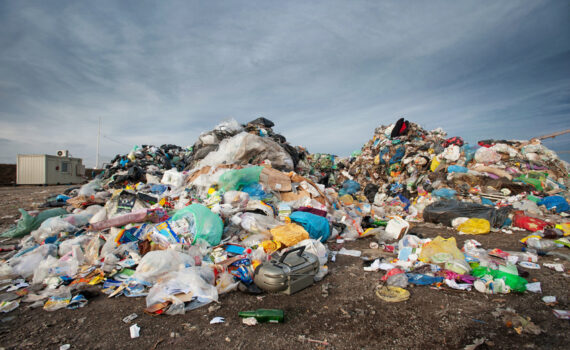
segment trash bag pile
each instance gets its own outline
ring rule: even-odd
[[[88,306],[89,299],[101,293],[113,297],[145,297],[147,314],[179,314],[218,301],[220,294],[234,292],[257,294],[267,292],[293,294],[321,280],[328,272],[327,261],[337,253],[359,254],[344,249],[331,253],[326,242],[375,237],[384,250],[397,254],[397,260],[389,266],[378,260],[367,269],[386,269],[387,284],[377,290],[377,296],[387,299],[405,299],[405,285],[445,283],[452,287],[479,280],[486,285],[483,291],[500,287],[488,286],[490,281],[505,280],[500,290],[523,292],[528,286],[512,269],[514,262],[536,262],[535,255],[567,245],[570,228],[567,185],[569,168],[555,154],[536,142],[486,141],[475,147],[465,145],[460,137],[447,138],[442,129],[429,132],[403,119],[391,126],[378,128],[373,139],[348,159],[326,154],[311,154],[304,148],[290,146],[284,137],[272,131],[273,123],[263,117],[242,125],[233,120],[222,122],[211,131],[201,134],[194,146],[185,148],[171,145],[135,147],[129,154],[116,157],[96,179],[49,201],[65,203],[62,208],[48,209],[34,216],[24,211],[17,225],[1,236],[22,239],[0,264],[0,277],[9,282],[0,309],[8,313],[23,303],[50,311]],[[506,233],[523,229],[534,233],[523,241],[528,255],[511,252],[492,255],[472,242],[460,251],[453,240],[425,240],[407,233],[413,223],[421,220],[455,227],[464,234],[484,234],[500,230]],[[497,263],[496,255],[511,265]]]
[[[477,145],[469,145],[458,136],[448,138],[443,130],[426,131],[418,125],[401,118],[394,124],[377,128],[372,139],[365,144],[348,162],[347,170],[338,172],[336,183],[343,184],[347,181],[356,181],[361,187],[360,195],[365,196],[377,216],[401,216],[410,221],[427,221],[451,226],[451,216],[444,213],[455,212],[457,217],[470,215],[490,220],[493,227],[501,227],[506,221],[505,208],[502,212],[495,210],[509,205],[514,209],[524,209],[535,215],[546,215],[554,208],[557,213],[568,211],[568,163],[561,161],[555,153],[542,145],[538,139],[527,141],[488,140],[479,141]]]

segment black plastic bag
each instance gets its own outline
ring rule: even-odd
[[[497,210],[493,207],[483,205],[475,203],[463,202],[455,200],[442,200],[429,205],[424,209],[423,216],[425,222],[441,223],[447,226],[452,226],[451,221],[457,217],[480,218],[487,219],[490,223],[492,227],[501,227],[507,218],[510,211],[511,211],[511,207],[504,207]]]

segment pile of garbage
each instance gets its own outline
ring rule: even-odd
[[[346,169],[339,172],[336,182],[342,184],[349,180],[357,182],[363,189],[362,193],[374,207],[376,215],[396,215],[405,217],[410,221],[425,221],[450,225],[450,218],[443,218],[436,213],[457,209],[459,204],[449,203],[431,206],[433,210],[424,213],[424,209],[435,202],[446,199],[471,203],[463,211],[489,211],[490,206],[503,207],[512,205],[514,209],[525,210],[537,215],[544,215],[552,208],[557,208],[557,212],[567,211],[569,163],[561,161],[555,153],[542,145],[538,139],[527,141],[488,140],[479,141],[477,145],[468,145],[458,136],[448,138],[443,130],[426,131],[419,126],[402,118],[393,125],[376,128],[374,135],[350,161]],[[496,218],[494,212],[476,216],[491,219],[493,227],[499,227],[504,223],[503,214]],[[548,211],[538,209],[543,203]]]
[[[263,117],[242,126],[234,120],[222,122],[211,131],[202,134],[193,146],[184,148],[172,145],[135,147],[128,155],[117,156],[95,180],[51,199],[56,207],[33,216],[23,210],[19,223],[2,236],[22,239],[0,264],[6,290],[0,310],[8,313],[23,302],[49,311],[85,306],[93,295],[145,297],[147,314],[179,314],[217,301],[220,294],[237,291],[254,294],[269,292],[293,294],[326,277],[329,258],[339,254],[359,254],[348,250],[330,251],[326,244],[373,236],[379,241],[375,248],[394,255],[388,261],[374,260],[367,270],[387,270],[377,295],[387,301],[405,300],[407,284],[437,284],[460,289],[472,288],[485,293],[523,292],[532,289],[514,265],[536,263],[538,254],[550,254],[559,247],[569,246],[570,224],[566,218],[568,211],[568,166],[538,142],[483,141],[480,146],[465,145],[460,137],[447,138],[443,130],[427,131],[402,119],[390,126],[377,128],[373,139],[348,159],[328,154],[311,154],[304,148],[290,146],[284,137],[272,131],[273,123]],[[459,251],[453,239],[424,239],[408,233],[411,225],[421,220],[455,227],[464,234],[510,233],[520,229],[534,232],[522,240],[527,252],[486,251],[472,239]]]

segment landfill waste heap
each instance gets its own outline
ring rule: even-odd
[[[537,141],[485,140],[476,145],[466,145],[461,137],[448,138],[443,130],[428,131],[401,118],[394,124],[377,128],[372,139],[350,157],[341,158],[328,154],[310,154],[304,147],[294,147],[272,129],[274,123],[262,117],[243,125],[234,120],[224,121],[209,132],[201,134],[194,146],[185,148],[173,145],[135,147],[129,154],[116,156],[97,179],[50,200],[50,208],[34,216],[23,210],[18,224],[1,235],[22,240],[0,263],[0,274],[7,286],[0,310],[8,313],[24,303],[50,311],[85,307],[97,291],[112,297],[146,297],[145,313],[176,315],[217,301],[220,294],[233,292],[293,294],[322,280],[328,273],[327,262],[338,254],[358,256],[362,252],[344,249],[330,251],[326,243],[372,237],[375,249],[392,255],[390,261],[378,259],[363,267],[367,271],[386,271],[375,295],[388,302],[404,301],[411,296],[405,288],[412,284],[495,293],[537,291],[536,283],[528,283],[518,267],[536,266],[540,255],[556,255],[569,260],[568,254],[559,252],[569,246],[568,164]],[[408,232],[411,225],[422,221],[454,227],[462,234],[511,234],[515,231],[532,231],[521,239],[521,251],[509,252],[483,248],[476,240],[468,240],[460,250],[453,238],[424,239]]]

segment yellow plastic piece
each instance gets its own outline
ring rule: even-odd
[[[525,237],[520,240],[519,241],[524,244],[529,238],[534,238],[541,239],[544,237],[537,235],[530,235]]]
[[[301,241],[309,238],[309,234],[302,226],[292,223],[287,224],[283,225],[272,228],[270,231],[273,236],[273,240],[274,240],[288,247],[296,244]]]
[[[561,230],[564,232],[564,236],[569,236],[570,234],[570,222],[566,223],[558,224],[554,227]]]
[[[343,205],[352,205],[354,200],[352,196],[348,194],[342,196],[338,199],[342,202]]]
[[[453,237],[446,239],[438,235],[434,240],[424,245],[421,251],[419,258],[421,261],[435,263],[441,263],[453,260],[454,259],[464,260],[465,258],[463,254],[457,247],[455,238]]]
[[[434,157],[432,160],[430,167],[430,169],[433,173],[436,170],[440,163],[440,162],[437,157]]]
[[[490,224],[488,220],[480,218],[471,218],[458,226],[457,230],[465,234],[486,234],[490,232]]]
[[[274,252],[280,249],[282,245],[281,244],[279,241],[270,240],[262,241],[260,245],[264,248],[265,253],[269,254]]]
[[[408,300],[410,296],[410,294],[408,290],[399,287],[393,286],[378,286],[375,292],[378,297],[383,300],[389,302],[400,302]]]

